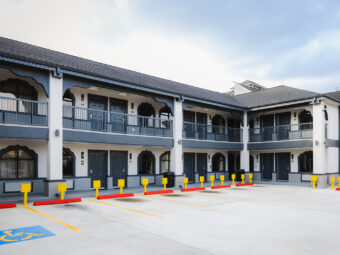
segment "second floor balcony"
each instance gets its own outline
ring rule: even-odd
[[[249,142],[258,142],[277,141],[290,140],[309,139],[313,139],[313,123],[303,123],[301,124],[289,125],[275,126],[271,127],[253,128],[249,129]]]
[[[231,128],[223,126],[219,126],[204,124],[188,122],[184,122],[183,125],[183,138],[191,139],[204,140],[216,141],[235,142],[242,142],[242,129],[238,128]]]
[[[166,119],[150,117],[106,111],[72,106],[63,105],[63,128],[83,130],[125,134],[136,135],[171,137],[173,136],[173,124],[171,119]]]
[[[0,124],[24,125],[37,126],[48,126],[48,103],[46,102],[37,101],[21,99],[4,97],[0,97]]]

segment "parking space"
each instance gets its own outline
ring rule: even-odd
[[[43,254],[78,253],[90,253],[113,252],[121,254],[246,254],[299,254],[303,253],[316,254],[336,254],[339,245],[340,229],[338,222],[340,221],[340,194],[331,190],[312,190],[307,187],[262,184],[249,187],[242,187],[219,190],[209,190],[184,193],[177,191],[172,194],[145,196],[141,194],[128,198],[101,200],[86,198],[80,203],[43,206],[35,207],[30,203],[26,208],[20,205],[16,208],[0,210],[0,231],[35,226],[39,226],[52,234],[46,238],[36,238],[30,237],[26,240],[0,245],[0,254]],[[23,232],[7,232],[1,234],[0,239],[4,236],[18,239]]]

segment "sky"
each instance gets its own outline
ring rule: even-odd
[[[268,87],[283,85],[319,92],[326,92],[340,90],[340,1],[314,0],[266,0],[148,0],[0,0],[0,36],[17,40],[120,67],[220,92],[228,92],[233,85],[233,81],[239,82],[250,80]]]

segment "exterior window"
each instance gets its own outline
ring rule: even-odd
[[[225,171],[225,156],[221,153],[217,153],[213,155],[212,160],[212,171],[214,172],[221,171]]]
[[[313,118],[310,112],[305,110],[303,111],[299,114],[299,117],[300,129],[312,129],[313,127]]]
[[[74,177],[74,171],[75,157],[71,150],[67,149],[68,148],[63,148],[63,177]]]
[[[170,170],[170,152],[167,152],[163,153],[160,157],[160,172],[162,173],[169,172]]]
[[[151,151],[144,151],[140,153],[138,157],[138,173],[141,175],[150,175],[155,174],[155,158]]]
[[[163,128],[169,128],[170,124],[170,122],[168,121],[172,115],[171,114],[171,109],[167,106],[164,107],[160,110],[159,115],[161,120],[161,124],[160,127]]]
[[[298,159],[299,165],[299,172],[305,173],[304,172],[308,173],[312,173],[313,171],[313,153],[312,151],[308,151],[301,154]]]
[[[138,108],[138,115],[141,116],[146,117],[144,118],[139,118],[139,123],[141,127],[153,127],[154,125],[154,119],[151,118],[154,117],[155,117],[155,111],[152,105],[148,103],[142,103]]]
[[[6,149],[0,151],[0,179],[28,179],[35,178],[36,161],[37,155],[31,150],[25,147],[17,146],[11,146]]]

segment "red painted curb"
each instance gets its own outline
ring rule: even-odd
[[[340,191],[340,188],[336,188],[336,191]]]
[[[159,191],[155,191],[145,192],[144,195],[148,195],[161,194],[173,193],[173,190],[157,190]]]
[[[254,184],[252,183],[246,183],[242,184],[236,184],[236,186],[249,186]]]
[[[219,186],[213,186],[212,189],[218,189],[225,188],[229,188],[232,186],[230,185],[223,185]]]
[[[42,201],[38,201],[34,202],[34,206],[48,205],[59,204],[71,203],[76,202],[80,202],[82,201],[81,198],[69,198],[71,199],[57,200]]]
[[[196,188],[183,189],[180,191],[185,192],[194,191],[205,190],[205,187],[200,187]]]
[[[132,193],[125,193],[123,194],[118,194],[102,195],[97,197],[97,199],[101,200],[103,199],[107,199],[116,198],[131,197],[135,195]]]
[[[8,203],[6,204],[0,204],[0,209],[3,209],[12,208],[16,207],[16,203]]]

